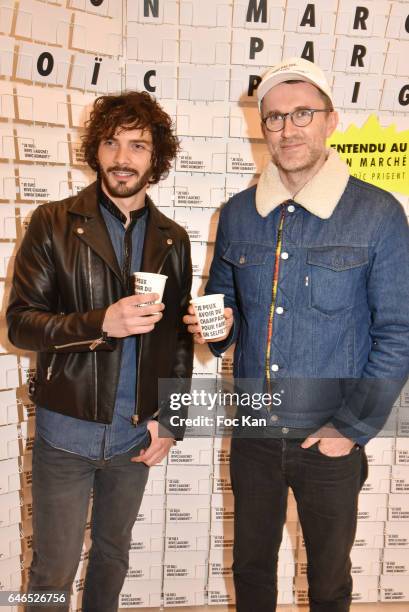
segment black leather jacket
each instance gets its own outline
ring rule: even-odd
[[[38,404],[51,410],[77,418],[109,424],[112,419],[120,366],[122,340],[107,337],[101,329],[107,307],[126,295],[121,273],[97,200],[96,182],[74,196],[60,202],[40,205],[35,211],[16,257],[12,289],[7,314],[10,341],[17,347],[37,352],[37,368],[32,398]],[[158,378],[191,378],[193,354],[192,336],[181,321],[190,300],[191,274],[190,243],[185,230],[162,214],[147,197],[148,215],[141,270],[168,275],[163,300],[165,306],[164,315],[152,332],[140,336],[136,411],[135,422],[141,422],[158,412]]]

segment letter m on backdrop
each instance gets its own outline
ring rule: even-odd
[[[259,22],[261,17],[261,22],[266,23],[267,21],[267,0],[250,0],[248,6],[247,14],[246,17],[246,21],[249,22],[253,21],[255,22]]]

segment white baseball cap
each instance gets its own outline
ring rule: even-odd
[[[270,89],[279,84],[289,80],[299,80],[311,83],[325,93],[333,104],[332,93],[323,71],[316,64],[302,58],[294,57],[286,60],[274,66],[267,71],[257,89],[258,105],[260,110],[262,100],[265,95]]]

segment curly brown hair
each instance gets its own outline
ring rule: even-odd
[[[152,174],[149,182],[154,185],[167,175],[174,159],[180,147],[178,139],[174,133],[171,118],[148,92],[129,91],[118,95],[111,95],[101,96],[96,99],[89,119],[86,123],[86,131],[82,138],[82,150],[84,154],[85,160],[94,171],[98,171],[99,166],[97,155],[98,148],[101,141],[112,137],[118,128],[147,130],[151,133],[153,145],[152,160]]]

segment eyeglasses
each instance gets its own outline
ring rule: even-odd
[[[311,123],[316,112],[333,112],[329,109],[300,109],[287,113],[272,113],[261,119],[268,131],[275,132],[281,131],[284,127],[286,118],[289,116],[293,124],[297,127],[306,127]]]

